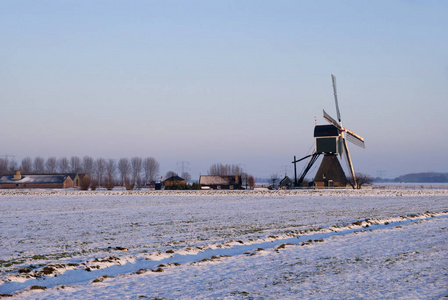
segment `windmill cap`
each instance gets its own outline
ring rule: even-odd
[[[339,136],[339,132],[338,128],[333,125],[316,125],[314,131],[314,137],[324,137],[332,136],[336,137]]]

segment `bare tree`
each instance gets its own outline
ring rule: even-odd
[[[186,183],[187,182],[191,181],[192,178],[190,174],[188,173],[190,172],[183,172],[181,175],[182,178],[185,179]]]
[[[272,188],[274,188],[275,190],[277,182],[281,179],[279,178],[278,174],[272,174],[270,178],[270,180],[272,184]]]
[[[121,158],[118,163],[118,170],[120,174],[121,183],[124,185],[127,183],[129,174],[131,170],[131,166],[129,162],[128,158]]]
[[[47,173],[55,173],[57,168],[57,161],[56,157],[50,157],[46,160],[45,164],[45,168]]]
[[[5,155],[5,158],[0,158],[0,174],[9,174],[13,173],[18,169],[18,165],[16,161],[15,160],[14,156]],[[9,159],[9,157],[12,157],[12,159]]]
[[[82,162],[82,168],[83,172],[88,174],[90,175],[94,173],[94,160],[92,157],[88,156],[84,156]]]
[[[5,174],[9,173],[8,168],[9,163],[7,158],[0,158],[0,174]]]
[[[68,173],[70,170],[70,163],[67,157],[63,157],[58,160],[58,166],[59,172],[64,173]]]
[[[21,168],[20,168],[22,173],[28,173],[32,171],[32,159],[29,157],[25,157],[27,158],[22,159],[21,164]]]
[[[209,170],[209,175],[231,175],[240,174],[242,173],[242,169],[237,165],[233,164],[228,164],[216,163],[211,166]]]
[[[361,185],[371,184],[374,180],[374,178],[373,177],[366,174],[360,173],[356,173],[357,188],[359,189],[363,186]]]
[[[107,179],[106,186],[108,189],[113,187],[115,178],[116,166],[115,160],[114,159],[110,159],[107,161],[106,168],[106,175]]]
[[[107,162],[106,161],[104,158],[97,158],[95,162],[95,171],[99,187],[100,186],[101,186],[104,173],[105,173],[106,169]]]
[[[178,176],[178,174],[176,172],[172,171],[168,171],[165,176],[165,179],[167,179],[174,176]]]
[[[7,156],[4,157],[6,158],[0,158],[0,174],[8,174],[9,172],[9,160]]]
[[[18,165],[16,161],[14,156],[12,156],[12,159],[8,161],[8,165],[9,171],[10,173],[14,173],[18,168]]]
[[[44,173],[45,170],[44,165],[44,159],[41,157],[38,156],[34,158],[33,163],[33,171],[37,173]]]
[[[243,171],[241,175],[242,183],[245,187],[247,189],[249,185],[249,179],[250,175],[248,173],[244,172]]]
[[[143,162],[142,158],[138,157],[132,157],[131,160],[132,172],[133,180],[132,180],[135,185],[137,185],[140,181],[140,177],[142,170],[142,162]]]
[[[81,162],[80,158],[76,156],[72,156],[70,159],[70,171],[74,173],[80,173],[82,169],[81,166]]]
[[[252,191],[255,187],[255,178],[253,176],[249,176],[249,186]]]
[[[159,168],[160,168],[159,164],[155,158],[151,157],[148,157],[144,159],[143,166],[145,174],[145,178],[146,184],[151,183],[149,182],[155,181],[159,173]]]

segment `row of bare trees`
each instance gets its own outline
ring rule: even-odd
[[[56,158],[52,157],[45,159],[39,156],[33,158],[27,157],[22,160],[20,166],[14,159],[0,158],[0,174],[11,174],[18,170],[23,174],[32,173],[44,174],[55,173],[87,173],[99,186],[118,183],[124,185],[129,183],[133,184],[142,185],[155,181],[159,175],[160,167],[156,159],[152,157],[140,158],[142,157],[122,158],[118,159],[120,160],[99,158],[95,159],[89,156],[84,156],[82,159],[77,156]]]

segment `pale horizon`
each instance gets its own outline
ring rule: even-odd
[[[366,150],[348,144],[356,172],[387,178],[418,172],[447,172],[448,124],[446,117],[448,88],[447,29],[448,2],[440,1],[377,1],[373,2],[341,1],[298,2],[294,1],[256,1],[239,2],[217,1],[131,1],[45,2],[3,1],[0,5],[0,28],[2,63],[0,75],[0,123],[2,127],[0,157],[14,155],[18,164],[26,156],[56,157],[85,156],[110,158],[155,157],[160,164],[160,174],[176,170],[178,162],[187,161],[193,178],[206,174],[213,163],[236,164],[254,176],[268,178],[273,174],[294,176],[292,160],[309,154],[314,145],[313,130],[315,124],[327,124],[322,117],[322,109],[336,118],[331,73],[337,77],[338,97],[343,125],[365,138]]]

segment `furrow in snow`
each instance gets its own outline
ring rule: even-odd
[[[176,266],[182,264],[199,263],[209,261],[218,261],[224,257],[243,255],[256,255],[265,251],[280,251],[287,246],[294,245],[305,246],[322,242],[333,237],[374,230],[399,228],[426,219],[448,217],[448,212],[436,213],[427,212],[420,214],[415,214],[384,219],[374,219],[356,220],[349,224],[342,224],[333,226],[313,232],[305,232],[295,235],[272,236],[266,239],[247,241],[238,241],[221,245],[212,245],[190,249],[169,250],[164,253],[154,253],[150,254],[144,253],[138,255],[118,257],[112,256],[101,259],[95,259],[77,264],[49,264],[35,270],[24,270],[18,274],[8,274],[0,281],[0,294],[10,294],[34,286],[39,286],[49,288],[61,285],[71,285],[87,281],[100,280],[113,276],[135,273],[139,274],[147,272],[163,272],[164,268]]]

